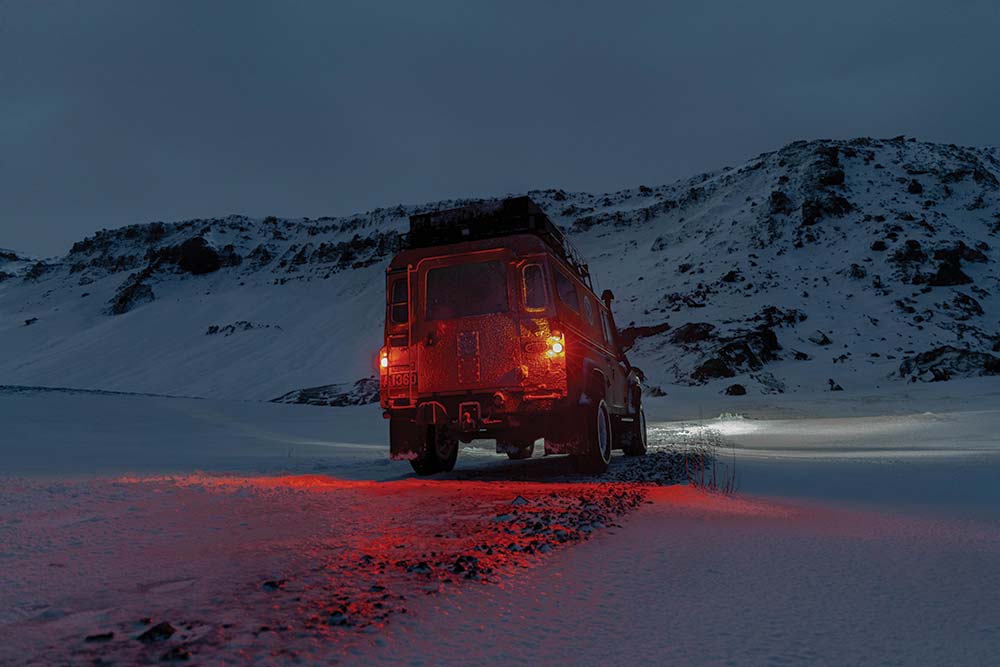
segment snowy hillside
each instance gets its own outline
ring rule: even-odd
[[[718,393],[738,383],[750,393],[848,391],[1000,372],[1000,288],[996,244],[1000,238],[1000,151],[897,139],[797,142],[739,165],[672,184],[597,195],[549,190],[528,193],[567,233],[589,262],[597,285],[615,291],[617,317],[654,394],[696,384]],[[381,339],[384,270],[411,213],[464,204],[448,200],[421,206],[398,206],[342,218],[296,219],[231,217],[138,225],[99,233],[75,244],[65,257],[32,262],[11,251],[0,252],[0,383],[255,399],[318,396],[345,403],[323,387],[338,384],[360,397],[372,395],[356,382],[371,375]]]

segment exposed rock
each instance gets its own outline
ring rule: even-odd
[[[807,319],[806,313],[794,308],[784,309],[771,305],[763,307],[760,312],[751,317],[748,321],[753,322],[760,322],[764,327],[769,328],[789,326],[794,326]]]
[[[145,643],[150,643],[163,641],[170,638],[177,630],[168,622],[164,621],[151,627],[137,637],[138,641]]]
[[[24,280],[37,280],[48,272],[50,268],[46,263],[40,261],[35,263],[34,263],[24,275]]]
[[[130,311],[137,306],[154,300],[155,296],[151,287],[144,282],[153,270],[148,267],[145,271],[132,274],[118,289],[115,295],[109,302],[108,314],[115,315],[120,315]]]
[[[670,336],[670,342],[677,344],[692,344],[709,339],[712,335],[715,329],[714,324],[700,322],[688,323],[676,328]]]
[[[927,260],[927,255],[923,250],[919,241],[908,239],[905,242],[903,247],[896,250],[890,260],[903,265],[920,264]]]
[[[815,224],[825,217],[840,217],[853,210],[853,206],[845,197],[838,195],[828,194],[824,196],[808,198],[803,202],[801,212],[801,225],[810,226]]]
[[[979,249],[971,248],[961,241],[958,241],[954,243],[934,250],[933,254],[933,258],[938,261],[951,262],[958,264],[962,261],[977,263],[982,263],[987,261],[987,256]]]
[[[733,377],[737,370],[743,371],[760,370],[764,364],[778,358],[777,352],[781,347],[773,330],[763,327],[756,330],[742,332],[732,337],[720,339],[721,345],[714,350],[714,356],[706,360],[692,372],[691,377],[698,382],[705,382],[713,378]]]
[[[964,293],[958,292],[951,301],[951,307],[958,313],[952,315],[958,320],[963,321],[973,317],[982,316],[984,313],[982,306],[976,299]]]
[[[736,374],[721,358],[711,358],[704,362],[695,369],[691,376],[695,381],[704,382],[712,379],[732,377]]]
[[[832,345],[832,341],[825,332],[818,330],[811,334],[807,339],[817,345],[824,346]]]
[[[871,244],[870,248],[872,251],[881,252],[886,250],[887,248],[886,242],[883,240],[876,240]]]
[[[746,388],[740,384],[732,384],[726,388],[724,394],[732,396],[741,396],[746,394],[747,392]]]
[[[973,279],[962,271],[958,262],[954,261],[945,261],[940,264],[936,273],[930,276],[927,280],[927,284],[933,286],[952,286],[972,283]]]
[[[921,183],[915,179],[911,179],[908,185],[907,189],[908,193],[918,195],[923,193],[924,189]]]
[[[785,392],[786,388],[785,384],[776,378],[773,374],[766,372],[752,374],[751,377],[759,383],[763,393],[768,394],[781,394]]]
[[[909,378],[913,381],[944,381],[954,377],[974,377],[1000,374],[1000,358],[990,354],[946,345],[907,358],[900,364],[899,371],[900,376]]]
[[[770,212],[772,215],[783,214],[791,214],[794,210],[791,200],[783,191],[775,190],[770,194],[769,203]]]
[[[268,329],[275,329],[281,332],[282,328],[278,325],[241,320],[225,325],[210,325],[206,331],[206,335],[217,335],[221,334],[224,338],[236,333],[253,330]]]
[[[829,380],[828,378],[829,388],[830,391],[843,391],[843,387],[837,383],[831,378]]]
[[[176,262],[181,271],[197,275],[212,273],[222,267],[222,257],[203,237],[193,237],[176,247]]]
[[[721,281],[729,283],[733,283],[740,279],[740,275],[739,271],[735,270],[730,270],[729,272],[722,276]]]
[[[632,347],[639,338],[649,337],[657,335],[670,329],[670,323],[664,322],[660,324],[645,326],[629,326],[619,331],[619,339],[622,346],[626,351]]]
[[[333,384],[295,390],[271,400],[270,402],[292,404],[304,404],[320,406],[342,407],[375,403],[379,400],[379,383],[377,377],[361,378],[352,384]]]

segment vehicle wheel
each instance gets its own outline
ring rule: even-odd
[[[512,460],[519,460],[531,458],[534,451],[534,440],[526,442],[520,442],[510,443],[515,445],[517,451],[508,451],[507,454],[508,458]]]
[[[585,411],[586,417],[584,428],[584,439],[586,452],[575,457],[578,469],[582,472],[593,474],[601,474],[607,470],[611,459],[613,432],[610,415],[604,399],[600,399],[595,406]]]
[[[422,455],[409,461],[415,473],[423,477],[443,471],[447,472],[453,470],[457,459],[458,449],[458,441],[445,427],[427,426],[425,432],[425,444]]]
[[[641,403],[641,393],[635,397],[635,404],[639,407],[631,423],[620,423],[622,434],[622,449],[624,454],[628,456],[642,456],[646,454],[647,450],[647,436],[646,421],[644,412],[644,408]]]
[[[457,460],[459,445],[458,439],[445,427],[431,427],[432,434],[428,437],[433,437],[433,448],[435,456],[442,471],[449,472],[453,470]]]
[[[416,474],[422,476],[427,476],[442,471],[436,459],[428,454],[424,454],[418,458],[410,460],[411,466]]]

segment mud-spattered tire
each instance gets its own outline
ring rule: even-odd
[[[422,454],[417,458],[409,460],[416,475],[425,476],[441,472],[450,472],[456,464],[459,446],[457,438],[445,427],[433,426],[427,426],[425,432],[425,441]]]
[[[641,398],[636,397],[636,404],[638,408],[631,423],[625,422],[620,422],[622,452],[628,456],[642,456],[646,454],[647,450],[647,430],[644,409],[641,403]]]
[[[534,440],[530,441],[519,441],[511,443],[517,448],[515,452],[508,451],[507,454],[508,458],[512,460],[520,460],[532,458],[534,451]]]
[[[603,397],[584,411],[583,436],[585,451],[575,456],[575,461],[579,471],[590,474],[601,474],[607,470],[611,459],[611,451],[613,447],[613,429],[611,417]]]

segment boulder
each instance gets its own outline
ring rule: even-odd
[[[185,241],[177,247],[177,265],[182,271],[196,275],[211,273],[222,267],[223,263],[222,258],[218,252],[202,237],[195,237]]]
[[[927,284],[933,286],[952,286],[973,283],[973,279],[962,271],[958,261],[945,261],[940,264],[936,273],[928,277]]]
[[[818,330],[811,334],[807,339],[817,345],[823,346],[827,346],[832,344],[832,340],[822,331]]]

